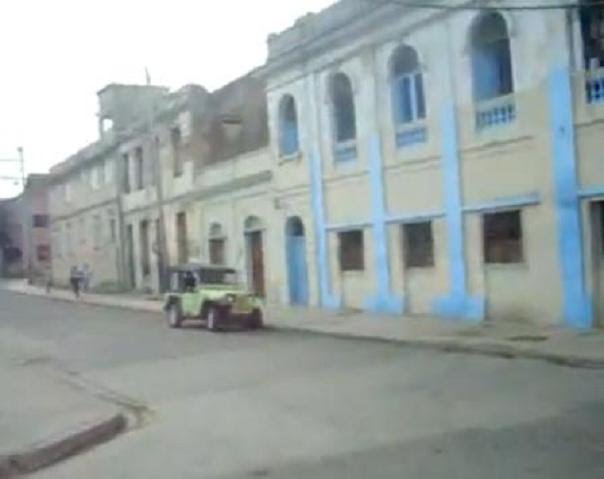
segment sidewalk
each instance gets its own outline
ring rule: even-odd
[[[433,317],[401,317],[346,311],[335,312],[316,309],[275,307],[270,305],[267,309],[267,326],[279,329],[287,329],[331,335],[344,338],[356,338],[380,340],[399,343],[407,346],[437,349],[442,351],[472,353],[511,358],[519,357],[540,359],[575,367],[604,368],[604,331],[575,331],[560,327],[540,327],[522,322],[503,321],[469,324],[459,321],[438,319]],[[161,312],[161,301],[129,295],[105,295],[85,294],[79,301],[89,304],[118,307],[142,311]],[[47,296],[42,288],[30,286],[22,282],[5,282],[0,287],[24,294]],[[54,290],[48,297],[69,301],[77,301],[69,291]]]
[[[93,394],[63,380],[54,368],[50,359],[52,352],[46,350],[43,343],[38,344],[6,329],[0,329],[0,382],[2,389],[0,396],[0,475],[2,479],[32,472],[112,438],[126,427],[126,418],[117,406],[100,399]]]

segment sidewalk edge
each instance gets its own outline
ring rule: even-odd
[[[70,457],[100,444],[107,442],[126,430],[128,421],[125,415],[121,413],[117,413],[112,416],[59,439],[33,446],[30,450],[12,453],[7,455],[0,456],[0,479],[4,479],[31,473]]]
[[[525,359],[541,360],[562,366],[586,369],[604,369],[604,358],[596,358],[569,354],[557,353],[528,349],[495,340],[488,342],[480,343],[476,342],[470,343],[461,339],[448,338],[444,337],[436,338],[395,338],[349,332],[326,331],[292,325],[277,324],[268,322],[267,327],[277,330],[287,330],[334,337],[342,339],[351,339],[368,340],[401,345],[413,348],[434,350],[451,353],[460,353],[482,355],[510,359],[520,358]]]

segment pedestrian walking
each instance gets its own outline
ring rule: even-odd
[[[72,266],[70,270],[70,284],[73,292],[76,298],[80,298],[80,292],[82,276],[80,271],[77,266]]]

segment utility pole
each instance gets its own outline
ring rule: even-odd
[[[159,140],[154,133],[155,125],[155,108],[156,104],[154,95],[152,95],[148,112],[148,140],[150,147],[151,159],[153,166],[158,208],[158,216],[156,236],[157,247],[156,249],[158,273],[158,283],[160,292],[164,292],[167,288],[168,282],[169,252],[168,254],[167,243],[166,224],[165,220],[163,186],[161,174],[161,158],[159,154]],[[147,86],[151,86],[151,82],[149,72],[145,69]]]

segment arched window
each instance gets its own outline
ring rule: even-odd
[[[261,219],[256,216],[248,216],[244,222],[244,228],[245,232],[252,232],[259,231],[263,229],[263,225]]]
[[[286,95],[281,100],[279,107],[279,132],[280,154],[283,156],[290,155],[297,152],[299,149],[299,137],[297,113],[295,99],[290,95]]]
[[[401,46],[395,52],[391,60],[391,71],[392,93],[393,108],[396,124],[402,124],[409,123],[426,118],[426,114],[424,90],[423,77],[420,68],[417,53],[414,49],[408,46]]]
[[[209,237],[212,238],[223,238],[224,236],[223,230],[221,225],[218,223],[213,223],[210,225],[209,232]]]
[[[330,87],[330,95],[332,107],[334,126],[334,133],[336,142],[343,142],[356,139],[356,120],[354,100],[351,82],[348,76],[343,73],[337,73],[332,77]]]
[[[476,101],[486,100],[513,93],[513,83],[512,66],[509,35],[505,19],[498,12],[492,12],[479,17],[472,28],[471,35],[472,74],[473,78],[474,97]]]

